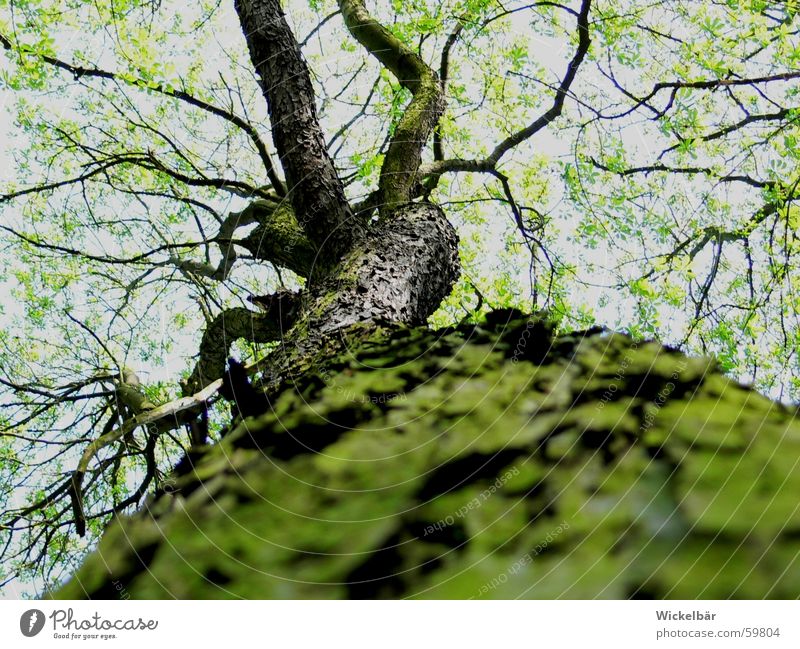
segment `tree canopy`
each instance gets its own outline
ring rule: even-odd
[[[399,205],[438,204],[459,236],[460,277],[430,321],[435,327],[473,321],[492,308],[546,309],[564,331],[599,324],[716,357],[727,372],[786,402],[798,399],[797,197],[800,192],[797,102],[800,52],[796,2],[757,0],[567,0],[563,2],[294,0],[281,6],[277,0],[180,3],[169,0],[76,1],[0,0],[0,85],[4,105],[0,189],[0,318],[0,501],[1,583],[40,590],[61,581],[115,513],[131,510],[159,486],[193,441],[181,416],[208,402],[212,442],[230,417],[216,390],[229,352],[255,368],[298,319],[297,292],[325,284],[339,260],[362,236],[374,236],[373,255],[381,255],[381,231]]]

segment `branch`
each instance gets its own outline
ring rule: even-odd
[[[747,78],[715,79],[701,80],[692,82],[686,81],[676,81],[656,83],[648,94],[643,97],[639,98],[630,93],[619,85],[615,84],[621,92],[636,102],[633,106],[624,112],[606,117],[606,119],[614,119],[627,116],[635,111],[641,106],[645,106],[655,113],[655,118],[661,117],[672,107],[679,89],[689,89],[712,90],[722,87],[749,86],[767,83],[791,81],[800,78],[800,72],[788,72],[766,76]],[[652,107],[647,103],[663,90],[670,90],[668,102],[663,109],[659,110]]]
[[[214,238],[219,247],[221,258],[216,267],[210,264],[180,258],[176,256],[169,257],[168,262],[181,270],[195,275],[207,277],[213,280],[221,282],[226,280],[237,258],[236,250],[232,240],[235,230],[257,222],[252,206],[258,204],[272,205],[269,201],[257,199],[241,212],[231,212],[221,223],[217,234]]]
[[[126,421],[118,428],[96,439],[87,446],[82,455],[75,470],[67,483],[71,498],[76,528],[81,537],[85,531],[85,513],[83,505],[82,483],[92,461],[101,450],[128,435],[141,426],[151,426],[160,421],[175,417],[175,421],[169,421],[165,429],[178,427],[177,415],[185,411],[205,406],[206,402],[212,397],[222,384],[221,378],[210,383],[195,394],[177,399],[146,411]]]
[[[44,183],[6,194],[0,195],[0,204],[31,193],[41,193],[57,189],[74,184],[81,184],[118,166],[131,165],[154,172],[160,172],[188,186],[207,187],[224,190],[249,199],[255,195],[270,198],[275,197],[263,188],[257,188],[245,182],[233,179],[202,177],[192,177],[170,167],[160,160],[151,152],[134,152],[132,153],[110,155],[103,159],[96,159],[85,166],[94,165],[92,169],[71,178],[50,183]]]
[[[216,317],[208,326],[202,338],[199,351],[200,357],[191,375],[184,386],[184,393],[200,390],[223,375],[230,347],[235,340],[242,339],[257,343],[273,342],[280,339],[294,323],[298,316],[300,303],[299,294],[283,291],[271,296],[267,302],[268,306],[263,312],[254,312],[242,307],[229,308]],[[253,300],[263,304],[265,299]]]
[[[0,195],[0,204],[7,202],[19,197],[29,194],[49,191],[73,184],[81,183],[92,178],[121,163],[117,161],[111,161],[103,164],[90,171],[84,173],[69,179],[39,185]]]
[[[345,23],[351,35],[397,78],[400,84],[412,93],[413,97],[397,125],[382,166],[379,184],[381,195],[381,214],[386,215],[397,205],[409,202],[413,197],[422,158],[422,150],[444,111],[445,105],[444,93],[437,74],[414,52],[371,16],[361,0],[338,0]]]
[[[648,175],[655,172],[661,173],[665,172],[684,175],[694,175],[703,174],[714,178],[719,182],[741,182],[756,188],[769,188],[777,186],[775,181],[762,181],[743,174],[731,174],[721,175],[709,167],[672,167],[659,163],[637,167],[618,169],[614,169],[603,164],[594,158],[590,158],[591,163],[596,167],[604,171],[623,177],[638,174]]]
[[[339,15],[340,11],[338,10],[329,14],[322,19],[307,35],[299,44],[299,46],[302,50],[310,41],[330,20]]]
[[[169,88],[161,84],[156,84],[137,79],[132,81],[116,73],[95,68],[84,67],[68,63],[55,57],[40,54],[30,47],[15,47],[10,40],[0,33],[0,43],[7,50],[16,50],[21,53],[32,55],[55,67],[68,72],[77,80],[85,77],[89,77],[115,81],[145,89],[177,99],[211,114],[222,118],[243,130],[252,141],[261,159],[271,183],[277,193],[281,196],[285,195],[285,189],[282,182],[278,176],[266,147],[253,125],[234,113],[215,106],[184,91]]]
[[[776,201],[769,201],[756,211],[746,223],[733,230],[725,230],[718,226],[709,226],[702,229],[699,233],[699,237],[695,235],[687,237],[682,241],[670,252],[659,256],[665,264],[671,264],[674,259],[684,252],[690,260],[694,260],[710,241],[714,240],[721,244],[738,240],[747,243],[753,231],[771,216],[776,214],[780,207],[780,203]],[[657,270],[653,268],[641,277],[650,278],[657,274]]]
[[[578,44],[575,54],[567,67],[567,71],[558,88],[552,106],[547,111],[525,128],[511,135],[497,145],[487,159],[491,164],[496,165],[508,151],[532,136],[550,123],[561,114],[565,99],[580,66],[589,50],[590,44],[589,16],[591,5],[591,0],[583,0],[579,12],[577,20]]]
[[[114,265],[141,264],[151,264],[156,267],[165,265],[171,262],[159,262],[149,261],[151,257],[163,252],[171,250],[188,249],[194,248],[204,243],[165,244],[149,251],[127,258],[122,258],[110,256],[103,256],[86,253],[80,250],[54,244],[50,244],[19,232],[4,225],[0,225],[0,230],[18,238],[36,248],[70,255],[88,260]]]
[[[308,69],[296,40],[287,22],[279,0],[234,0],[254,68],[260,76],[260,84],[268,105],[274,143],[286,175],[291,201],[298,221],[309,237],[326,254],[320,260],[335,265],[341,255],[349,249],[358,230],[342,186],[326,147],[323,133],[318,120],[315,97]]]
[[[269,261],[289,269],[304,278],[311,279],[313,274],[319,274],[319,250],[308,238],[299,224],[291,205],[285,202],[276,204],[261,200],[255,200],[243,212],[230,215],[248,220],[252,219],[260,224],[245,238],[234,242],[248,249],[255,258]]]
[[[579,68],[588,52],[591,43],[589,25],[589,16],[592,0],[583,0],[577,19],[578,44],[575,52],[567,67],[566,73],[558,87],[551,107],[527,126],[509,136],[497,145],[487,157],[481,160],[450,159],[446,160],[436,160],[431,164],[424,166],[420,171],[420,175],[429,178],[428,187],[432,188],[443,173],[450,172],[494,172],[499,162],[506,153],[544,128],[561,115],[565,100],[573,83]]]
[[[712,132],[702,135],[686,137],[676,134],[681,142],[667,148],[661,153],[659,157],[678,149],[686,141],[708,142],[722,138],[743,128],[751,124],[772,121],[783,120],[797,113],[796,109],[786,109],[784,108],[772,113],[758,114],[751,114],[737,122],[726,126]],[[790,123],[797,121],[797,117],[789,120]]]
[[[460,21],[449,35],[441,52],[439,75],[443,91],[446,93],[447,84],[449,76],[450,53],[464,27],[464,23]],[[434,133],[433,147],[434,159],[438,161],[444,160],[444,151],[441,132],[441,123],[437,123]]]

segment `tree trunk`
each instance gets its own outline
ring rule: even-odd
[[[361,309],[342,299],[334,306],[358,323],[331,332],[314,358],[295,356],[291,380],[275,386],[266,413],[237,424],[220,442],[182,463],[168,490],[151,500],[142,512],[114,523],[93,555],[56,597],[116,598],[119,582],[133,598],[298,598],[427,597],[449,598],[796,597],[800,594],[800,506],[800,423],[795,412],[725,378],[709,361],[598,329],[556,336],[545,321],[511,312],[494,312],[485,323],[440,331],[361,319]],[[404,294],[414,293],[414,284],[399,282]],[[432,216],[436,212],[422,207],[417,215]]]

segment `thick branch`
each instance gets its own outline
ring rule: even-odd
[[[256,259],[268,261],[289,269],[300,276],[309,279],[317,270],[318,249],[308,238],[298,222],[289,202],[272,199],[255,199],[240,212],[231,212],[221,224],[217,235],[212,240],[220,247],[221,259],[217,265],[171,256],[167,262],[182,270],[218,281],[225,281],[237,257],[235,246],[245,247]],[[234,238],[236,229],[255,223],[259,225],[244,238]]]
[[[248,249],[255,258],[267,260],[289,269],[302,277],[310,279],[315,268],[318,254],[318,249],[306,236],[289,204],[285,202],[276,204],[268,201],[255,200],[246,209],[236,215],[247,220],[255,220],[260,224],[245,239],[237,240],[236,243]]]
[[[169,263],[182,270],[192,274],[207,277],[213,280],[221,282],[226,280],[237,258],[236,250],[232,240],[236,229],[250,225],[257,222],[252,205],[263,204],[269,206],[274,204],[266,199],[257,199],[241,212],[232,212],[220,223],[220,227],[214,240],[219,247],[221,258],[216,266],[206,263],[184,259],[174,256],[169,258]]]
[[[437,74],[414,52],[371,16],[361,0],[338,0],[348,30],[378,61],[394,74],[402,86],[412,92],[413,96],[397,126],[391,141],[381,170],[380,185],[382,203],[381,212],[386,214],[399,205],[410,201],[414,194],[414,188],[421,163],[422,150],[444,111],[445,104],[444,93]]]
[[[102,449],[132,433],[140,426],[151,426],[161,422],[167,430],[179,426],[178,414],[183,412],[203,406],[215,393],[223,383],[220,379],[209,383],[196,394],[183,397],[145,411],[127,420],[116,429],[99,437],[88,445],[81,456],[77,467],[63,487],[63,491],[68,491],[71,497],[74,521],[79,535],[84,536],[86,518],[83,502],[83,490],[82,483],[92,461]],[[57,494],[51,494],[48,498],[52,499]],[[56,493],[63,493],[60,487]]]
[[[299,309],[299,298],[297,294],[286,292],[275,295],[270,308],[262,312],[254,312],[242,307],[228,309],[215,318],[207,327],[200,344],[200,357],[191,375],[184,386],[184,394],[190,394],[200,390],[223,375],[230,347],[235,340],[242,339],[257,343],[273,342],[280,339],[296,320]]]
[[[268,104],[273,137],[287,180],[292,204],[298,221],[310,238],[321,250],[324,246],[325,259],[335,265],[342,253],[349,249],[357,228],[341,182],[327,150],[317,114],[314,93],[308,69],[278,0],[236,0],[235,5],[247,43],[253,64],[260,77],[261,87]]]

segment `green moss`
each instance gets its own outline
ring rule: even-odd
[[[303,277],[308,277],[314,267],[319,261],[317,249],[307,237],[299,223],[289,201],[275,204],[269,201],[257,199],[250,203],[242,213],[242,219],[254,218],[259,224],[250,235],[246,237],[244,244],[257,257],[281,263]]]
[[[112,526],[98,549],[56,597],[114,596],[112,581],[121,580],[132,597],[533,597],[797,597],[800,593],[797,537],[800,532],[800,424],[794,412],[722,377],[707,359],[690,359],[653,343],[638,344],[618,334],[552,336],[546,326],[520,344],[532,321],[491,319],[480,325],[434,332],[425,329],[356,327],[305,365],[314,368],[273,400],[272,410],[238,425],[199,462],[196,471],[175,480],[176,494],[151,502],[151,509]]]

